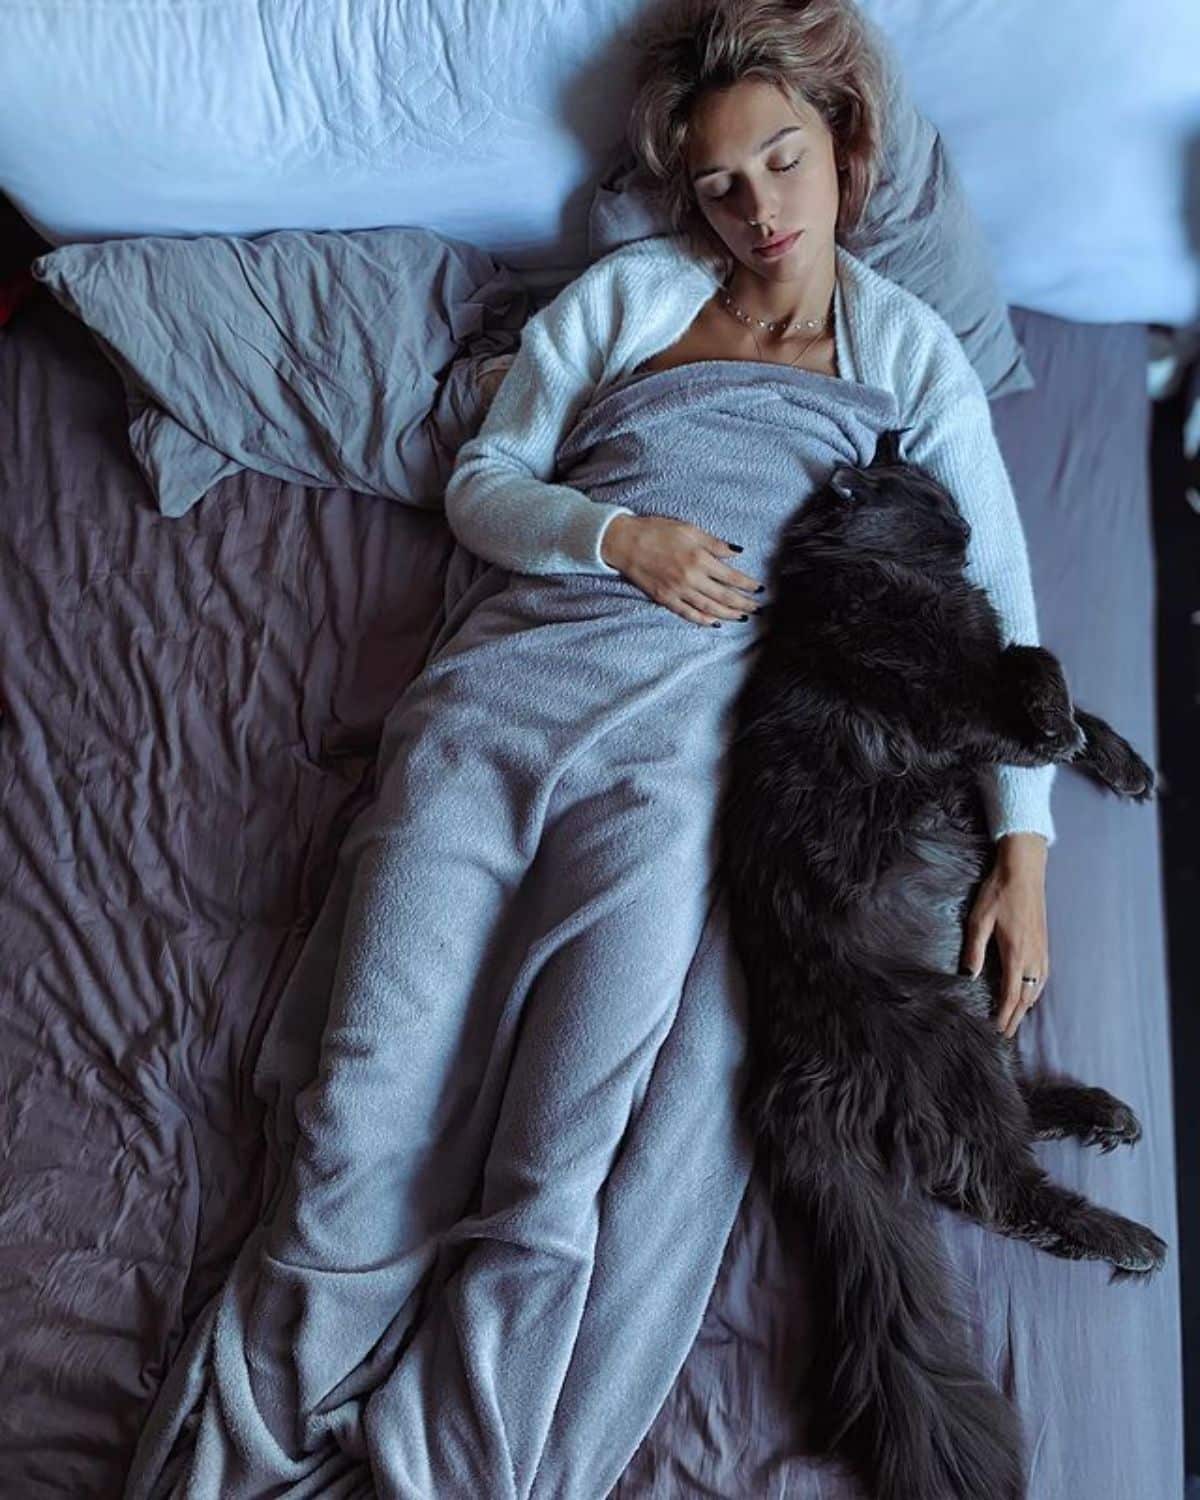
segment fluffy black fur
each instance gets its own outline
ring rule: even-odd
[[[742,1106],[766,1162],[779,1221],[808,1224],[818,1281],[814,1302],[828,1320],[816,1367],[804,1373],[806,1396],[818,1403],[813,1445],[848,1462],[878,1500],[1017,1500],[1026,1493],[1019,1416],[974,1363],[928,1199],[1060,1257],[1108,1260],[1113,1279],[1148,1276],[1162,1265],[1167,1246],[1154,1232],[1050,1181],[1030,1150],[1032,1140],[1071,1136],[1107,1151],[1142,1134],[1131,1108],[1107,1092],[1064,1077],[1024,1077],[1016,1044],[995,1023],[1000,974],[993,943],[979,978],[959,973],[964,920],[994,856],[977,775],[985,764],[1065,762],[1118,794],[1141,802],[1153,794],[1154,772],[1105,721],[1073,705],[1059,662],[1042,647],[1006,646],[990,599],[963,576],[969,527],[943,487],[899,459],[898,434],[885,434],[869,468],[840,468],[788,523],[772,563],[773,598],[738,705],[718,818],[719,871],[750,996],[750,1074]]]

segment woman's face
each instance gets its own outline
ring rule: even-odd
[[[762,80],[744,80],[724,90],[710,90],[699,99],[691,115],[685,162],[700,210],[714,233],[739,263],[772,282],[803,279],[814,266],[827,265],[832,254],[839,203],[839,183],[833,138],[818,111],[804,101],[797,108],[778,86]],[[755,244],[799,231],[799,237],[781,254],[770,259],[755,252]],[[786,130],[762,150],[762,144]]]

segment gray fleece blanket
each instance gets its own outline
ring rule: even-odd
[[[262,1219],[176,1357],[144,1429],[126,1489],[128,1500],[174,1497],[601,1497],[616,1483],[665,1400],[697,1334],[751,1170],[752,1149],[735,1112],[745,1048],[742,984],[712,881],[715,811],[731,707],[765,616],[710,629],[685,621],[618,576],[510,574],[487,566],[465,581],[426,662],[385,720],[373,799],[344,838],[332,887],[265,1033],[254,1085],[268,1105],[270,1158]],[[753,362],[704,362],[626,379],[585,408],[559,451],[557,478],[636,511],[685,518],[743,546],[742,567],[762,581],[784,521],[838,462],[867,463],[896,413],[893,397],[875,388]]]

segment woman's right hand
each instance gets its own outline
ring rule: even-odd
[[[758,604],[746,597],[762,590],[755,580],[722,560],[737,553],[729,543],[692,524],[667,517],[618,514],[606,525],[601,542],[601,558],[644,591],[652,599],[692,622],[711,627],[715,622],[757,612]]]

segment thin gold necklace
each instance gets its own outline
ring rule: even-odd
[[[785,333],[791,328],[816,328],[817,332],[806,342],[797,356],[787,363],[794,367],[810,348],[824,334],[828,332],[834,308],[834,295],[832,293],[829,306],[823,320],[812,319],[800,320],[784,326]],[[761,358],[762,350],[752,326],[753,322],[771,331],[783,324],[784,320],[772,322],[750,317],[734,301],[726,289],[719,288],[719,301],[732,315],[749,328]]]

